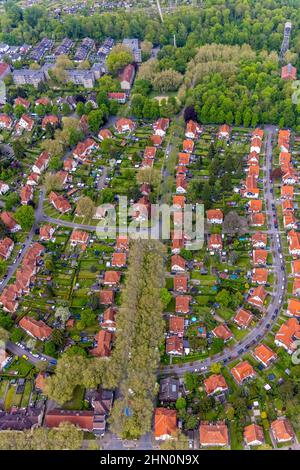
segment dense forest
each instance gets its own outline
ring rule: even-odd
[[[15,44],[37,42],[41,37],[46,36],[59,40],[66,35],[71,38],[78,39],[89,36],[101,42],[107,35],[119,39],[126,37],[136,37],[149,40],[154,44],[166,45],[171,44],[175,32],[178,46],[184,46],[193,47],[215,42],[231,45],[248,43],[255,49],[279,50],[282,38],[283,24],[289,18],[294,23],[293,44],[296,52],[300,51],[300,31],[299,0],[263,0],[259,2],[255,0],[205,0],[203,8],[191,8],[185,7],[165,16],[165,23],[161,24],[159,17],[150,16],[145,12],[129,13],[120,12],[116,13],[95,14],[91,16],[67,15],[60,19],[49,18],[47,11],[40,6],[33,6],[24,10],[11,0],[5,3],[5,14],[0,17],[0,40]]]
[[[130,114],[137,118],[156,119],[159,115],[169,117],[176,114],[183,105],[194,105],[199,121],[205,123],[226,123],[238,125],[251,126],[268,122],[284,126],[300,128],[297,106],[292,104],[292,83],[281,81],[279,55],[285,20],[291,20],[293,25],[290,49],[284,61],[290,62],[300,69],[300,17],[299,13],[300,0],[261,0],[205,0],[203,8],[184,7],[166,15],[164,24],[156,17],[144,11],[129,14],[122,12],[95,14],[91,16],[67,15],[60,19],[51,18],[43,8],[35,6],[22,10],[17,3],[10,0],[5,3],[5,14],[0,17],[0,40],[11,44],[34,43],[45,36],[60,40],[67,35],[74,40],[89,36],[100,42],[109,35],[118,40],[127,37],[136,37],[142,40],[144,45],[161,46],[156,59],[150,59],[142,64],[135,84]],[[171,96],[168,102],[163,102],[159,105],[152,99],[155,93],[177,92],[178,101]],[[177,48],[173,45],[175,33]]]

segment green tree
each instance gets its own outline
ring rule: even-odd
[[[34,223],[35,219],[35,215],[34,210],[31,206],[27,205],[23,205],[25,206],[18,207],[15,213],[15,217],[16,221],[20,224],[23,230],[28,231],[29,231]]]

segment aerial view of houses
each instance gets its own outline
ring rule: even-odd
[[[159,451],[248,450],[299,450],[300,426],[300,113],[298,90],[300,23],[297,2],[246,0],[240,4],[228,0],[133,2],[62,2],[21,0],[0,4],[0,450],[50,450]]]

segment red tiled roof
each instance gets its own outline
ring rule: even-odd
[[[247,361],[242,361],[244,362],[239,363],[234,367],[231,370],[231,372],[234,377],[237,381],[238,383],[242,383],[243,381],[247,379],[255,376],[256,374],[251,364]]]
[[[96,336],[97,345],[93,350],[92,348],[91,353],[93,356],[100,357],[109,357],[111,353],[111,349],[113,336],[112,333],[106,330],[100,330]]]
[[[177,430],[177,414],[176,410],[173,410],[165,408],[156,408],[154,416],[154,430],[155,438],[158,439],[162,438],[165,436],[171,436],[175,434]]]
[[[234,320],[239,326],[244,327],[248,327],[250,324],[253,318],[253,314],[247,310],[240,308],[236,314],[234,318]]]
[[[21,319],[21,321],[20,319],[19,326],[28,332],[33,336],[38,339],[43,340],[47,339],[51,336],[52,332],[52,328],[50,328],[47,324],[40,320],[38,321],[32,318],[26,316]]]
[[[184,317],[174,316],[173,315],[169,317],[169,332],[175,334],[183,334],[184,332]]]
[[[233,335],[230,329],[225,324],[221,324],[212,330],[212,333],[217,337],[226,341],[232,338],[233,336]]]
[[[211,423],[207,424],[201,423],[199,429],[199,438],[201,446],[225,446],[229,445],[229,438],[227,426],[224,424],[215,424]]]
[[[61,423],[66,422],[70,423],[84,430],[93,431],[94,415],[94,411],[75,411],[59,409],[53,409],[55,410],[48,411],[45,416],[45,423],[46,427],[53,428],[57,428]]]
[[[207,394],[210,395],[218,391],[223,391],[228,390],[228,387],[225,378],[220,374],[214,374],[204,380],[204,384],[205,388]]]

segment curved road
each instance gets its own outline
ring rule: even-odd
[[[277,278],[277,283],[274,287],[273,295],[266,313],[260,322],[243,340],[236,344],[230,349],[226,349],[221,353],[202,361],[195,361],[180,365],[166,366],[160,371],[160,375],[166,375],[173,374],[182,375],[186,372],[192,372],[196,370],[201,373],[201,370],[205,371],[212,364],[221,362],[226,363],[236,359],[247,351],[251,347],[259,343],[264,336],[270,329],[279,314],[282,307],[287,286],[287,279],[285,269],[285,261],[283,255],[281,255],[281,248],[280,229],[275,227],[274,221],[277,213],[271,209],[275,201],[273,189],[273,184],[270,180],[270,171],[272,168],[272,139],[275,134],[275,126],[265,126],[265,151],[264,174],[264,195],[266,206],[266,212],[268,221],[270,244],[273,254],[273,262],[274,272]]]

